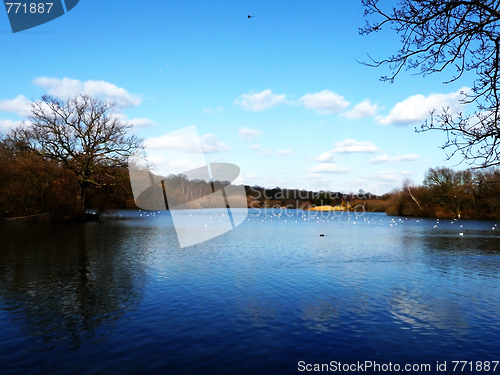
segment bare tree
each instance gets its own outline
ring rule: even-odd
[[[112,112],[115,105],[92,97],[85,94],[64,101],[48,95],[43,95],[41,101],[33,101],[31,105],[31,114],[28,122],[11,132],[9,136],[19,148],[33,152],[49,160],[55,160],[64,168],[71,171],[78,188],[81,214],[85,212],[88,188],[104,185],[103,176],[110,176],[111,170],[121,167],[127,167],[127,159],[130,154],[141,147],[141,140],[134,136],[127,135],[127,131],[131,126],[120,121]]]
[[[431,113],[430,120],[425,122],[417,131],[441,130],[447,132],[447,140],[441,148],[449,150],[448,159],[458,154],[462,156],[462,161],[476,168],[500,165],[500,80],[499,75],[500,63],[500,0],[400,0],[395,7],[387,11],[380,8],[378,0],[362,0],[365,10],[365,16],[378,17],[373,23],[367,22],[365,27],[360,29],[360,33],[364,35],[379,31],[386,26],[390,26],[401,38],[401,47],[397,53],[381,61],[373,60],[365,65],[374,66],[389,65],[392,75],[380,77],[382,81],[393,82],[396,76],[404,69],[419,69],[419,73],[425,75],[443,71],[448,68],[453,71],[447,83],[458,80],[467,72],[473,72],[476,77],[469,92],[463,92],[462,104],[474,103],[477,109],[473,115],[451,114],[447,108],[443,108],[442,114],[436,114],[436,109]]]

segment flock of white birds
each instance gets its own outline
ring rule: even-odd
[[[312,221],[317,223],[334,222],[347,218],[346,222],[355,225],[361,222],[364,224],[378,224],[387,225],[391,227],[403,224],[409,220],[417,223],[424,222],[424,219],[407,218],[395,218],[387,217],[385,220],[377,217],[362,217],[365,215],[356,215],[356,213],[347,213],[343,212],[341,217],[335,214],[332,215],[323,213],[310,214],[308,210],[301,213],[297,211],[281,213],[276,213],[271,209],[269,214],[262,210],[255,214],[249,213],[246,221],[257,220],[263,222],[267,221],[282,220],[286,222]],[[228,213],[214,212],[208,212],[205,209],[204,215],[209,215],[210,220],[216,220],[223,221],[222,217],[228,215]],[[147,218],[150,217],[159,217],[162,211],[147,211],[139,210],[139,217]],[[456,224],[459,228],[463,228],[463,222],[457,219],[452,219],[450,225]],[[448,219],[443,219],[442,221],[438,218],[433,228],[438,229],[440,224],[447,222]],[[495,230],[497,226],[496,222],[490,229]],[[464,236],[464,232],[457,232],[460,236]],[[188,215],[192,216],[192,213]],[[431,219],[425,219],[427,221]]]

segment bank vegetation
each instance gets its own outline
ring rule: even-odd
[[[352,205],[357,211],[384,212],[390,215],[492,219],[500,218],[500,169],[454,171],[448,168],[429,168],[422,185],[413,186],[408,182],[400,188],[380,196],[361,190],[356,193],[345,194],[340,192],[287,189],[276,187],[271,189],[258,186],[245,186],[247,206],[255,209],[269,208],[308,209],[315,206],[332,206]],[[4,136],[0,138],[0,218],[18,217],[50,212],[53,219],[58,220],[74,219],[81,214],[81,196],[79,187],[72,172],[56,161],[45,158],[41,155],[19,147],[9,138]],[[89,186],[86,198],[85,206],[96,210],[129,209],[138,209],[132,193],[128,170],[122,166],[103,166],[93,178],[100,183]],[[186,201],[194,200],[211,193],[212,189],[210,183],[203,181],[190,181],[183,175],[171,176],[166,177],[164,184],[175,186],[179,193],[185,194]],[[139,200],[145,201],[149,198],[146,192]]]

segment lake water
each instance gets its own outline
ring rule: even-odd
[[[500,361],[500,229],[494,221],[414,219],[369,212],[362,216],[338,212],[314,214],[296,210],[271,211],[251,210],[247,220],[235,229],[207,242],[180,249],[169,212],[120,211],[118,220],[72,224],[0,224],[0,373],[45,374],[127,374],[150,373],[175,374],[302,374],[314,364],[352,364],[367,361],[380,365],[431,364],[431,371],[412,371],[416,373],[438,373],[436,365],[446,363],[448,373],[471,373],[470,367],[490,360],[493,373],[494,361]],[[451,361],[474,361],[460,372]],[[213,211],[215,220],[222,212]]]

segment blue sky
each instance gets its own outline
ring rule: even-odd
[[[420,185],[427,169],[431,167],[457,165],[461,159],[445,160],[447,153],[439,148],[447,136],[440,132],[416,134],[413,128],[423,123],[431,109],[445,106],[464,111],[458,103],[460,89],[472,86],[472,77],[464,76],[460,81],[444,85],[451,73],[424,77],[411,71],[402,73],[393,84],[379,82],[379,76],[389,74],[387,66],[376,69],[359,64],[356,60],[367,60],[367,54],[380,59],[396,52],[399,38],[389,28],[371,36],[360,36],[358,30],[365,22],[360,1],[289,0],[285,1],[150,1],[142,3],[117,1],[97,2],[82,0],[72,11],[49,23],[15,34],[11,32],[6,12],[0,11],[0,38],[3,50],[0,68],[0,131],[7,131],[25,118],[30,100],[37,100],[46,92],[65,98],[83,92],[117,102],[116,115],[134,125],[133,132],[151,143],[167,133],[195,125],[203,143],[208,161],[234,163],[242,169],[238,181],[251,185],[356,192],[360,189],[380,194],[401,187],[405,177]]]

